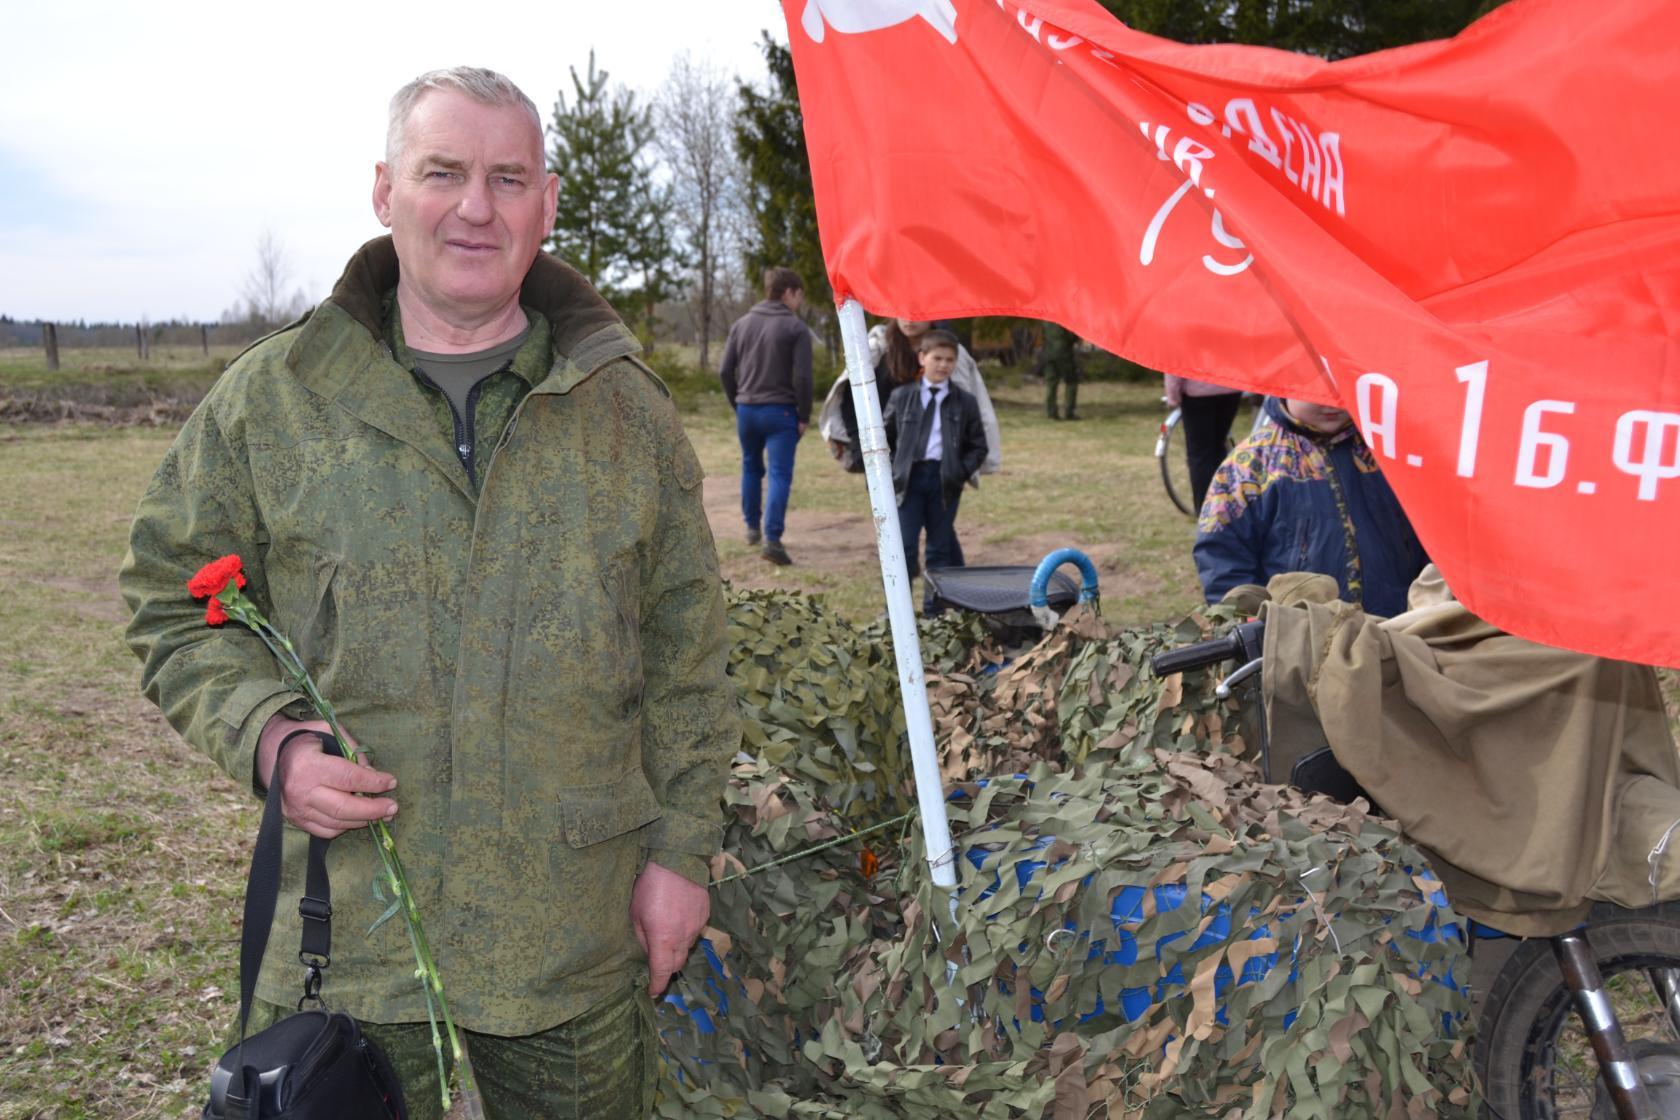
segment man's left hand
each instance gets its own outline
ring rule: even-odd
[[[649,995],[656,998],[663,993],[672,975],[681,968],[709,917],[709,894],[708,889],[650,860],[645,866],[633,887],[630,914],[635,935],[647,955],[650,970]]]

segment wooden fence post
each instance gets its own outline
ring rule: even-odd
[[[207,325],[201,324],[200,328],[201,342],[201,348],[204,356],[208,357],[208,329]]]
[[[55,323],[47,322],[42,325],[46,355],[47,370],[56,372],[60,368],[57,336]]]

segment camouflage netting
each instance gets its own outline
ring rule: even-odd
[[[1436,933],[1452,916],[1418,853],[1378,817],[1261,782],[1242,754],[1241,712],[1215,699],[1207,673],[1161,682],[1148,676],[1147,658],[1224,623],[1217,607],[1174,625],[1115,631],[1084,610],[1008,665],[974,615],[948,615],[923,626],[924,649],[959,861],[956,903],[925,875],[896,678],[882,623],[859,630],[802,595],[742,591],[731,594],[732,664],[748,734],[728,791],[725,853],[716,862],[710,953],[698,948],[659,1014],[667,1061],[661,1116],[928,1117],[1472,1117],[1468,1046],[1443,1026],[1468,1012],[1465,996],[1435,979],[1466,972],[1458,939]]]

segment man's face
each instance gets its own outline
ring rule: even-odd
[[[490,106],[453,91],[433,90],[420,97],[407,119],[397,165],[377,164],[373,200],[377,218],[391,230],[401,268],[400,286],[433,313],[450,322],[492,315],[514,299],[556,216],[558,177],[545,171],[539,129],[520,106]]]
[[[919,353],[922,374],[930,385],[939,385],[948,380],[957,364],[957,354],[952,348],[940,346]]]

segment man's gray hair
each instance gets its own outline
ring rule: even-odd
[[[399,89],[390,101],[385,156],[385,163],[395,168],[401,153],[407,121],[415,105],[426,92],[433,90],[447,90],[461,93],[483,104],[494,106],[522,106],[529,114],[540,138],[543,132],[542,118],[534,102],[514,83],[502,74],[485,68],[460,66],[430,71],[417,77]]]

